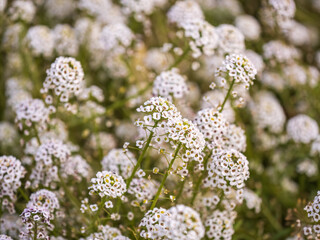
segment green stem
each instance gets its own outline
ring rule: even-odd
[[[59,171],[58,170],[58,175],[60,182],[61,185],[63,189],[67,196],[74,206],[78,211],[80,210],[81,204],[78,200],[70,191],[67,185],[64,181]],[[88,221],[86,217],[84,219],[88,224]]]
[[[64,181],[62,177],[58,171],[58,174],[61,185],[63,188],[66,194],[71,201],[73,203],[76,208],[80,209],[81,204],[80,203],[74,196],[70,191],[68,187]]]
[[[163,178],[159,188],[154,199],[150,209],[152,210],[155,207],[160,195],[162,191],[162,189],[164,185],[169,174],[169,172],[174,162],[178,155],[178,153],[181,147],[181,143],[180,143],[175,151],[174,156],[171,161],[170,160],[169,166]]]
[[[0,218],[1,218],[3,213],[2,210],[2,198],[0,201]]]
[[[33,128],[35,135],[36,138],[39,145],[40,146],[41,145],[41,141],[39,136],[38,131],[35,125],[33,123]]]
[[[154,134],[154,132],[152,131],[149,136],[145,145],[142,152],[139,157],[137,161],[137,163],[134,168],[131,174],[126,183],[126,185],[127,189],[128,189],[133,178],[136,172],[140,166],[144,156],[147,150],[148,149]],[[152,130],[157,127],[158,122],[156,122],[152,129]]]
[[[189,45],[187,46],[189,47],[185,48],[185,49],[181,56],[178,58],[176,60],[170,67],[169,65],[169,69],[171,69],[179,65],[189,52],[191,49]]]
[[[234,84],[235,84],[235,77],[232,81],[227,93],[227,94],[221,106],[219,111],[220,113],[222,112],[225,105],[229,97]]]
[[[135,98],[138,97],[143,94],[152,86],[153,82],[151,82],[143,89],[142,89],[135,94],[124,99],[119,101],[117,101],[110,105],[106,110],[106,114],[115,109],[117,109],[121,107],[130,100]]]
[[[207,157],[206,159],[205,157],[204,164],[204,170],[198,180],[196,184],[194,189],[192,198],[191,203],[191,205],[193,205],[197,195],[199,191],[200,186],[203,179],[204,178],[207,167],[207,165],[208,161],[212,155],[212,150]]]
[[[34,234],[33,239],[36,240],[37,240],[37,222],[35,222],[34,230]]]
[[[19,188],[18,189],[18,190],[24,199],[28,202],[29,202],[29,199],[25,192],[23,191],[21,187]]]
[[[263,203],[265,202],[262,202],[261,207],[262,213],[268,220],[275,230],[278,232],[282,230],[282,228],[278,221],[273,215],[266,204]]]
[[[177,201],[180,197],[183,191],[184,186],[186,181],[186,179],[184,179],[180,184],[179,192],[178,193],[175,200]]]

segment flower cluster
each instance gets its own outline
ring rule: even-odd
[[[103,170],[111,171],[112,172],[116,174],[121,176],[126,179],[127,178],[131,175],[133,168],[136,164],[136,160],[134,156],[131,152],[128,151],[124,153],[122,149],[112,149],[103,159],[101,163],[102,165]]]
[[[184,77],[180,75],[178,69],[175,69],[175,68],[168,71],[163,72],[158,76],[156,78],[153,85],[153,94],[156,95],[172,100],[172,98],[176,99],[180,99],[181,98],[186,94],[188,93],[188,87],[187,85]]]
[[[263,45],[263,47],[264,57],[270,61],[272,65],[276,64],[273,62],[284,63],[290,63],[295,59],[299,59],[300,55],[300,52],[295,48],[291,46],[289,46],[282,42],[278,40],[274,40],[267,43]]]
[[[76,36],[76,35],[72,27],[67,24],[57,24],[53,30],[54,39],[55,49],[59,55],[66,55],[73,56],[77,55],[79,46],[78,47],[78,42]]]
[[[24,177],[25,173],[25,169],[21,164],[19,160],[12,156],[1,156],[0,159],[0,184],[1,188],[0,193],[0,200],[2,203],[2,207],[6,207],[9,211],[9,212],[14,213],[14,208],[13,204],[16,200],[16,192],[21,185],[21,179]]]
[[[320,217],[320,191],[318,191],[317,194],[312,202],[310,202],[306,205],[304,209],[307,213],[313,224],[311,225],[313,226],[305,226],[303,230],[305,235],[309,238],[308,236],[312,236],[315,237],[315,236],[319,237],[320,231],[320,223],[319,225]],[[314,238],[317,239],[319,238]]]
[[[131,194],[133,194],[138,201],[138,202],[147,203],[153,198],[156,193],[159,186],[158,182],[154,181],[155,180],[150,180],[143,178],[134,178],[131,183],[128,189],[128,193]]]
[[[218,77],[219,82],[219,86],[224,87],[229,86],[232,81],[234,81],[236,85],[237,84],[242,84],[248,89],[253,83],[254,78],[257,73],[257,71],[254,66],[248,58],[240,54],[231,54],[233,55],[228,55],[225,59],[222,66],[218,68],[215,75]]]
[[[27,238],[35,239],[44,240],[48,239],[48,231],[46,231],[52,227],[52,226],[50,222],[50,214],[47,209],[43,208],[32,208],[34,207],[28,208],[29,207],[25,208],[21,215],[20,214],[23,223],[26,229],[26,231],[25,232],[21,232],[21,236]]]
[[[249,177],[249,163],[246,157],[241,153],[235,150],[231,149],[232,150],[221,150],[213,154],[211,160],[208,164],[208,175],[204,181],[204,186],[213,188],[217,188],[222,189],[225,195],[230,195],[233,187],[236,191],[237,189],[236,196],[238,201],[242,203],[244,183]]]
[[[253,102],[251,108],[253,118],[256,123],[257,128],[261,128],[262,129],[267,128],[274,133],[278,133],[282,132],[286,119],[286,117],[282,107],[278,101],[275,96],[268,92],[259,92],[256,96],[254,104]]]
[[[140,236],[146,239],[159,239],[163,238],[169,234],[170,225],[171,223],[170,218],[170,214],[166,209],[162,208],[154,208],[153,210],[149,210],[144,216],[139,225],[141,229]]]
[[[101,198],[106,196],[107,197],[115,198],[120,197],[126,192],[126,185],[122,177],[109,171],[104,171],[96,173],[96,178],[92,178],[91,181],[92,185],[89,187],[90,191],[89,194],[91,195],[95,193],[97,193]]]
[[[53,90],[54,94],[58,96],[60,101],[64,103],[68,102],[69,98],[72,94],[77,94],[80,92],[84,77],[83,69],[80,63],[73,58],[69,57],[58,57],[55,61],[47,71],[47,76],[43,84],[42,92],[47,94],[49,90]],[[47,104],[52,104],[53,99],[49,94],[46,100]]]
[[[180,26],[190,20],[195,19],[204,19],[204,15],[200,7],[197,3],[197,2],[190,0],[186,0],[188,1],[178,1],[172,6],[168,12],[168,18],[169,22],[174,23]]]
[[[114,227],[112,227],[108,225],[103,225],[105,226],[100,225],[99,227],[98,225],[99,232],[94,233],[87,237],[86,240],[125,240],[129,240],[129,238],[125,237],[121,234],[120,230]]]
[[[131,44],[134,38],[134,36],[132,32],[125,24],[121,23],[115,23],[117,24],[113,24],[106,26],[102,29],[101,38],[103,45],[104,50],[116,54],[122,54],[124,53],[126,48]]]
[[[223,238],[221,239],[231,240],[234,232],[233,226],[237,213],[233,211],[225,211],[215,210],[211,216],[205,221],[205,226],[210,229],[206,232],[206,233],[209,238],[212,239],[217,240]]]
[[[244,35],[237,28],[232,25],[226,24],[222,24],[217,27],[216,30],[219,40],[219,51],[225,54],[239,53],[243,51],[245,48],[244,39]]]
[[[148,115],[144,116],[143,121],[142,120],[138,120],[136,121],[136,125],[148,130],[152,131],[153,127],[157,121],[159,127],[163,128],[166,126],[166,122],[170,119],[181,118],[181,114],[178,111],[174,104],[171,103],[171,102],[164,98],[160,97],[153,97],[147,101],[137,109],[137,112],[147,113]]]
[[[27,208],[43,208],[47,210],[48,212],[52,213],[56,210],[60,208],[59,202],[57,197],[56,194],[50,191],[45,189],[42,189],[38,191],[32,194],[31,193],[30,199],[27,205]]]
[[[246,137],[245,132],[241,127],[237,126],[234,124],[230,124],[227,130],[227,132],[225,136],[223,149],[234,149],[240,152],[245,152],[246,148],[246,141],[247,141]]]
[[[29,99],[23,102],[22,102],[17,106],[16,111],[16,117],[15,122],[17,123],[20,130],[30,128],[36,124],[40,127],[45,128],[46,124],[49,120],[50,109],[46,107],[42,100],[38,99]],[[24,133],[28,136],[27,132]]]
[[[317,122],[313,119],[308,116],[303,114],[300,114],[288,120],[287,127],[287,133],[290,139],[297,143],[302,143],[307,144],[309,143],[317,137],[319,133],[319,128]]]
[[[176,118],[168,121],[168,138],[173,141],[173,145],[177,146],[181,144],[183,148],[183,153],[182,157],[183,161],[187,162],[191,160],[195,160],[201,163],[203,158],[201,154],[205,146],[205,141],[204,137],[197,127],[192,122],[187,119],[180,118]]]
[[[70,157],[67,161],[62,164],[61,172],[61,176],[66,179],[69,177],[71,177],[77,181],[79,182],[83,179],[81,178],[88,179],[91,175],[92,171],[91,167],[84,158],[79,155],[75,155]]]
[[[55,188],[55,182],[59,181],[58,172],[61,167],[63,170],[63,164],[69,160],[71,153],[68,147],[59,140],[55,139],[51,139],[40,145],[36,152],[35,157],[36,164],[31,173],[30,178],[32,182],[33,187],[36,187],[42,184],[46,187],[50,187]]]
[[[225,136],[227,133],[229,124],[228,123],[225,119],[223,115],[214,109],[212,108],[207,108],[198,112],[194,120],[195,123],[200,131],[201,132],[208,143],[208,147],[213,148],[222,148],[220,147],[224,145],[224,140]]]
[[[198,18],[194,18],[189,20],[182,23],[182,27],[184,30],[185,37],[190,38],[189,44],[192,51],[192,55],[195,59],[196,58],[200,57],[202,52],[203,52],[204,55],[208,56],[212,56],[218,46],[219,41],[219,37],[215,28],[207,22],[204,20]]]
[[[50,57],[52,55],[54,48],[54,39],[53,35],[51,31],[48,27],[39,25],[37,26],[31,27],[28,31],[27,36],[26,34],[25,40],[32,52],[35,56],[42,55],[46,57]]]
[[[11,240],[13,239],[9,236],[1,234],[0,236],[0,240]]]
[[[191,208],[184,205],[179,204],[170,208],[168,211],[170,215],[170,231],[167,236],[168,239],[172,239],[193,240],[202,239],[205,234],[205,230],[200,217],[199,213]]]

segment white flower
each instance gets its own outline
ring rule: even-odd
[[[302,143],[307,144],[309,143],[317,137],[319,133],[319,128],[317,122],[313,119],[308,116],[303,114],[300,114],[290,119],[289,120],[287,124],[287,133],[290,139],[291,138],[294,142],[298,143]]]
[[[110,171],[122,176],[126,179],[127,178],[131,175],[133,168],[136,163],[136,160],[134,155],[129,151],[128,151],[124,153],[122,149],[112,149],[103,159],[101,163],[103,168],[101,169]]]
[[[182,98],[184,95],[188,93],[188,87],[185,80],[185,77],[181,76],[179,73],[178,69],[175,69],[175,68],[168,71],[163,72],[158,76],[156,78],[153,85],[153,94],[156,95],[161,96],[170,100],[172,100],[172,97],[176,99]],[[158,119],[154,118],[155,120],[159,120],[160,119],[160,115],[158,112]]]
[[[162,208],[154,208],[153,210],[149,210],[145,215],[138,226],[141,228],[140,236],[146,239],[160,239],[168,235],[170,224],[171,226],[170,214],[166,209]]]
[[[80,63],[73,58],[69,57],[58,57],[55,61],[47,71],[47,76],[43,84],[42,92],[46,93],[52,89],[55,95],[59,96],[59,100],[62,102],[67,102],[72,93],[76,95],[81,92],[80,91],[83,85],[84,75],[82,67]]]
[[[101,171],[103,172],[99,172],[96,174],[96,178],[92,178],[91,181],[92,185],[89,187],[90,191],[90,194],[96,193],[101,197],[107,196],[108,197],[114,198],[121,197],[126,191],[126,185],[122,177],[109,171]]]

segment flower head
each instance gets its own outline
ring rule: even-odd
[[[92,185],[89,187],[91,196],[94,192],[95,193],[99,194],[100,197],[105,197],[103,196],[114,198],[121,197],[126,191],[126,185],[122,177],[109,171],[101,171],[103,172],[99,172],[96,174],[96,178],[92,178],[91,181]]]

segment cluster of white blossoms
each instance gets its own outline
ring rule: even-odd
[[[219,210],[215,210],[211,216],[205,221],[205,227],[209,229],[206,233],[206,235],[211,239],[218,240],[223,239],[227,240],[231,240],[234,232],[233,227],[234,222],[237,215],[237,213],[233,211],[229,211],[225,210],[221,211]]]
[[[296,7],[294,0],[264,0],[264,7],[262,13],[263,18],[262,19],[269,27],[274,28],[278,28],[283,31],[287,31],[291,29],[294,15],[295,15]]]
[[[24,168],[19,160],[12,156],[1,156],[0,159],[0,200],[2,204],[1,208],[7,208],[11,214],[15,212],[13,203],[16,201],[16,192],[21,185],[21,180],[25,175],[26,172]]]
[[[230,82],[234,80],[236,85],[237,84],[242,84],[248,89],[253,83],[254,78],[257,73],[257,71],[249,59],[245,56],[238,54],[234,54],[230,55],[227,55],[224,61],[223,60],[223,65],[216,70],[216,74],[215,74],[219,79],[219,86],[224,87],[230,86]]]
[[[21,231],[23,228],[21,218],[16,214],[12,214],[4,213],[0,219],[0,233],[2,234],[6,234],[10,236],[15,239],[19,239],[19,235]]]
[[[126,185],[122,177],[109,171],[104,171],[100,172],[97,172],[96,177],[91,179],[92,184],[89,188],[90,190],[89,194],[92,195],[95,193],[99,195],[102,198],[106,196],[107,197],[114,198],[121,197],[126,191]]]
[[[244,191],[244,199],[246,202],[246,206],[247,204],[248,209],[254,209],[256,213],[259,213],[261,210],[262,199],[255,193],[251,190],[247,188],[245,188]]]
[[[36,192],[32,194],[31,194],[29,202],[27,204],[27,208],[43,208],[47,210],[48,212],[52,213],[56,210],[60,208],[60,205],[57,197],[56,194],[50,191],[45,189],[41,189]]]
[[[161,74],[156,77],[154,82],[153,85],[153,91],[152,91],[154,95],[159,96],[166,98],[170,100],[175,99],[179,99],[183,97],[184,95],[188,93],[188,86],[187,86],[185,77],[179,74],[179,70],[175,68],[171,69],[172,70],[162,72]]]
[[[185,37],[189,38],[189,45],[192,51],[192,56],[195,58],[201,57],[202,53],[207,56],[212,56],[215,52],[216,48],[218,47],[219,37],[215,28],[210,24],[204,20],[198,18],[194,18],[184,22],[181,25],[184,30]]]
[[[177,1],[169,10],[167,14],[169,22],[174,23],[181,27],[182,25],[183,24],[190,20],[195,19],[204,19],[204,15],[201,9],[201,8],[196,1],[188,0],[184,1]]]
[[[8,11],[8,14],[11,20],[13,21],[20,20],[24,21],[28,23],[32,21],[36,12],[36,8],[32,1],[26,0],[28,1],[22,0],[17,0],[13,2]]]
[[[170,214],[166,209],[162,208],[154,208],[153,210],[149,210],[144,216],[139,225],[141,229],[140,236],[146,239],[159,239],[163,238],[169,234],[170,224],[171,223],[170,218]]]
[[[243,34],[247,40],[258,40],[260,36],[261,30],[261,28],[258,21],[253,16],[249,15],[239,15],[235,20],[235,25]]]
[[[312,239],[313,236],[315,240],[316,239],[319,239],[320,231],[320,191],[318,191],[317,194],[312,202],[310,202],[306,205],[304,209],[307,213],[312,222],[312,225],[305,226],[303,229],[304,233],[304,234],[308,239]]]
[[[136,20],[142,22],[140,21],[145,20],[144,15],[148,15],[152,14],[152,13],[156,7],[158,7],[162,6],[167,3],[167,0],[121,0],[122,8],[123,12],[126,14],[134,14]]]
[[[151,131],[156,122],[159,123],[156,125],[162,128],[166,127],[167,120],[177,118],[181,118],[181,115],[175,106],[175,105],[166,99],[161,97],[153,97],[145,102],[145,103],[138,108],[137,107],[137,112],[146,113],[146,116],[144,116],[143,121],[139,119],[134,123],[138,126]]]
[[[191,208],[187,206],[179,204],[170,208],[168,211],[170,215],[170,231],[165,239],[170,239],[193,240],[197,240],[203,238],[205,234],[205,229],[200,218],[200,214]]]
[[[214,109],[212,108],[205,108],[207,109],[199,110],[194,120],[195,123],[200,131],[201,132],[208,143],[207,146],[212,149],[213,148],[221,148],[224,144],[224,138],[227,133],[229,124],[225,119],[223,115]]]
[[[229,89],[227,94],[231,94],[234,101],[235,106],[239,107],[243,107],[245,102],[248,101],[249,96],[247,91],[255,78],[257,71],[254,66],[248,58],[240,54],[234,54],[230,55],[227,55],[221,67],[217,68],[215,74],[216,80],[210,86],[211,88],[215,88],[217,82],[218,87],[226,90]]]
[[[209,162],[207,167],[208,171],[208,175],[203,182],[205,187],[217,188],[222,189],[226,197],[232,193],[232,188],[236,190],[236,197],[239,202],[242,202],[243,196],[243,189],[245,185],[245,181],[249,178],[249,163],[246,157],[241,153],[233,149],[229,150],[220,150],[213,154]]]
[[[292,87],[299,86],[299,85],[301,86],[306,85],[307,81],[307,75],[305,69],[301,66],[295,63],[293,63],[283,68],[284,76],[288,85]]]
[[[318,172],[317,163],[313,161],[310,159],[306,159],[297,165],[296,171],[301,174],[304,174],[309,177],[317,176],[318,174]]]
[[[81,64],[73,58],[69,57],[58,57],[48,70],[46,72],[47,76],[43,84],[43,88],[41,89],[42,93],[48,93],[49,90],[53,90],[55,95],[59,97],[59,101],[64,103],[68,102],[70,96],[73,94],[78,95],[76,94],[80,93],[84,78],[83,70]],[[48,95],[46,99],[46,104],[52,104],[53,100],[51,95]]]
[[[129,194],[133,194],[138,201],[138,202],[147,203],[151,200],[157,192],[159,185],[159,183],[153,180],[151,180],[143,178],[134,178],[131,182],[129,188],[128,187],[128,192]]]
[[[8,122],[0,122],[0,146],[10,146],[16,141],[18,136],[17,131],[13,124],[12,124]]]
[[[121,232],[118,228],[112,227],[108,225],[103,225],[105,226],[99,225],[98,228],[99,232],[94,233],[87,237],[86,240],[129,240],[129,238],[123,236]],[[82,240],[81,238],[80,240]]]
[[[132,42],[134,38],[134,35],[130,29],[125,24],[121,23],[116,23],[105,26],[102,30],[101,35],[102,45],[103,43],[103,49],[108,52],[110,52],[117,55],[125,53],[126,48],[129,47]]]
[[[0,240],[14,240],[9,236],[1,234],[0,236]]]
[[[276,62],[281,64],[294,62],[293,61],[296,59],[300,59],[300,54],[299,50],[291,46],[286,45],[286,44],[279,40],[273,40],[263,45],[263,57],[270,61],[270,62],[273,66]]]
[[[159,73],[169,68],[169,66],[173,64],[173,60],[174,60],[171,54],[167,52],[160,48],[153,48],[149,49],[145,57],[144,62],[147,68],[152,69],[156,72]]]
[[[59,55],[61,55],[76,56],[79,48],[78,43],[75,32],[73,28],[67,24],[57,24],[53,30],[55,49]]]
[[[127,17],[122,14],[121,9],[118,5],[112,3],[112,1],[108,0],[90,1],[92,0],[80,0],[78,4],[78,7],[82,10],[88,13],[92,16],[96,18],[97,21],[94,22],[105,25],[106,24],[110,24],[114,23],[125,22]]]
[[[26,35],[25,40],[27,45],[35,56],[43,55],[45,57],[49,57],[52,55],[54,48],[54,36],[50,29],[47,26],[41,25],[30,27]]]
[[[168,137],[172,142],[173,146],[181,145],[183,149],[182,154],[183,152],[182,158],[184,162],[188,162],[191,160],[195,160],[201,163],[203,158],[201,154],[205,146],[205,141],[204,137],[197,127],[192,122],[187,119],[178,118],[168,120]]]
[[[72,14],[76,7],[76,2],[73,0],[47,0],[44,5],[47,14],[52,18],[56,18],[60,20],[66,18]]]
[[[230,124],[227,130],[227,134],[225,135],[224,144],[224,149],[234,149],[240,152],[245,152],[246,148],[246,136],[245,132],[241,127],[237,126],[234,124]]]
[[[23,78],[15,77],[13,77],[6,80],[6,87],[7,103],[9,107],[13,110],[15,110],[18,105],[22,102],[27,101],[32,98],[30,91],[32,88],[32,84],[27,79]]]
[[[320,135],[318,135],[314,140],[311,145],[310,154],[312,156],[316,156],[320,154]]]
[[[286,119],[286,117],[283,109],[279,102],[274,95],[269,92],[258,92],[255,97],[255,101],[251,103],[251,109],[252,115],[257,127],[262,129],[266,128],[273,133],[281,133],[283,129]]]
[[[45,240],[49,238],[47,230],[47,228],[49,228],[52,226],[50,222],[50,214],[47,209],[43,208],[36,208],[32,207],[30,208],[26,207],[20,216],[25,227],[25,231],[22,231],[20,236],[23,240],[25,238],[32,237],[33,239],[44,240]]]
[[[128,178],[131,174],[133,169],[137,162],[134,155],[130,152],[128,151],[123,153],[123,149],[113,149],[102,159],[101,163],[103,171],[104,170],[110,171],[118,175],[121,175],[124,179]]]
[[[15,121],[18,125],[18,128],[21,130],[34,126],[36,126],[32,124],[37,124],[37,126],[44,128],[49,120],[50,109],[46,107],[42,100],[38,99],[29,99],[23,102],[22,102],[17,106],[15,110],[16,112],[16,116]]]
[[[35,188],[41,184],[47,187],[55,188],[56,181],[59,181],[58,173],[59,169],[63,168],[63,164],[67,162],[70,157],[71,153],[67,145],[63,144],[63,142],[57,139],[48,139],[45,143],[41,144],[37,150],[35,156],[35,160],[36,164],[31,173],[30,178],[32,182],[32,186]]]
[[[226,24],[221,24],[223,25],[219,25],[216,29],[219,39],[219,51],[223,54],[242,53],[245,49],[245,44],[244,40],[245,40],[244,36],[239,29],[238,29],[232,25]]]
[[[316,139],[319,133],[319,128],[317,122],[313,119],[308,116],[303,114],[300,114],[296,116],[289,119],[288,121],[286,130],[288,135],[290,139],[297,143],[302,143],[307,144]]]
[[[83,179],[81,178],[88,179],[91,175],[92,171],[91,167],[83,157],[79,155],[75,155],[70,157],[67,161],[62,164],[61,171],[61,175],[64,179],[68,179],[68,177],[72,177],[74,179],[79,182]]]

